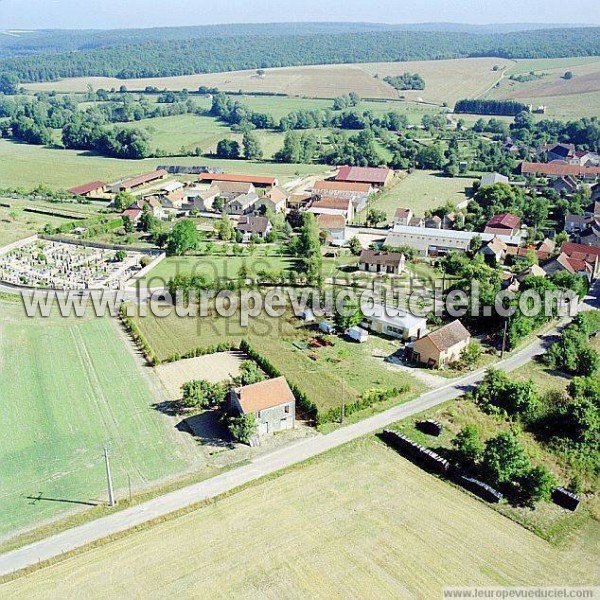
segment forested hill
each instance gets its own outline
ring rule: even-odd
[[[560,28],[564,29],[565,25],[551,24],[523,23],[479,25],[455,23],[419,23],[395,25],[373,23],[329,22],[297,22],[295,23],[265,23],[214,25],[104,30],[38,30],[22,31],[0,30],[0,58],[9,58],[39,54],[83,51],[127,44],[155,41],[178,41],[196,39],[207,37],[226,37],[244,35],[261,35],[276,36],[353,33],[385,31],[415,31],[460,32],[472,34],[492,34]],[[569,25],[569,28],[586,26],[582,25]]]
[[[386,62],[490,56],[510,58],[537,58],[600,55],[600,28],[555,29],[492,34],[466,34],[462,32],[416,31],[370,31],[336,32],[335,24],[327,24],[334,29],[327,32],[271,35],[251,34],[248,30],[242,35],[207,36],[191,39],[152,40],[104,48],[56,54],[40,54],[0,60],[0,72],[13,73],[22,82],[46,81],[79,76],[110,76],[124,78],[158,77],[233,70],[320,64],[332,64],[362,62]]]

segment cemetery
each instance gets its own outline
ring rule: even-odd
[[[106,289],[120,289],[135,275],[142,270],[141,259],[144,254],[107,248],[100,248],[55,241],[39,239],[35,236],[0,249],[0,281],[12,285],[39,288],[67,290]]]

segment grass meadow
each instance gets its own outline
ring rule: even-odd
[[[233,173],[278,176],[281,184],[298,178],[296,177],[317,174],[324,174],[329,168],[325,165],[286,164],[240,160],[225,160],[203,157],[174,157],[157,159],[129,160],[102,157],[83,152],[15,143],[7,140],[0,140],[0,187],[32,188],[42,182],[56,189],[63,189],[97,179],[109,182],[128,176],[132,176],[150,171],[162,164],[191,165],[203,165],[223,168],[225,171]]]
[[[442,206],[448,202],[459,204],[467,199],[467,193],[470,189],[474,176],[447,178],[434,171],[425,171],[417,170],[412,173],[396,180],[392,186],[375,197],[371,207],[383,210],[388,214],[388,219],[392,220],[396,209],[400,207],[410,208],[415,215],[423,216],[426,211]]]
[[[11,598],[33,600],[72,596],[85,589],[86,598],[157,595],[189,597],[198,595],[198,573],[202,571],[201,593],[208,597],[223,595],[223,581],[227,582],[227,596],[238,598],[370,597],[383,598],[413,597],[438,598],[446,586],[577,586],[598,584],[593,543],[599,525],[589,525],[580,544],[558,549],[492,510],[483,503],[423,471],[371,436],[331,451],[189,513],[133,533],[1,586],[4,593]]]
[[[201,276],[207,276],[213,279],[237,279],[239,270],[244,265],[247,269],[249,277],[256,277],[259,271],[264,270],[271,271],[288,271],[296,268],[295,259],[284,256],[265,256],[262,248],[255,251],[252,255],[234,256],[215,255],[172,257],[167,257],[155,267],[140,281],[146,283],[150,287],[161,287],[172,277],[176,275],[188,276],[192,275]]]
[[[118,332],[116,322],[107,318],[27,319],[20,304],[2,302],[0,306],[0,420],[4,425],[4,433],[0,442],[0,537],[65,514],[71,509],[106,501],[106,483],[102,453],[104,443],[110,447],[115,488],[122,493],[130,483],[135,490],[157,480],[173,476],[187,468],[192,462],[171,423],[152,407],[157,397],[136,358]]]

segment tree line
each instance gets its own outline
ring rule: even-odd
[[[454,108],[454,112],[458,114],[463,113],[488,115],[507,116],[515,116],[523,112],[529,112],[529,106],[522,103],[512,100],[471,99],[462,99],[457,101]]]
[[[143,37],[135,42],[97,49],[10,58],[0,61],[0,72],[12,73],[22,82],[50,81],[68,77],[99,76],[126,78],[159,77],[186,75],[201,73],[288,66],[376,62],[394,62],[486,56],[510,58],[547,58],[571,56],[592,56],[600,54],[600,29],[591,27],[518,32],[498,34],[465,35],[461,32],[383,31],[274,35],[241,35],[190,39],[168,39],[144,41]]]

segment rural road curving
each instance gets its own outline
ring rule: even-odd
[[[395,422],[457,397],[464,393],[465,389],[477,382],[484,376],[485,368],[477,371],[424,394],[413,400],[354,424],[343,427],[331,433],[302,440],[256,458],[249,463],[209,479],[169,493],[138,505],[65,531],[0,556],[0,577],[37,564],[90,544],[108,536],[122,532],[151,520],[230,491],[247,483],[278,471],[363,436],[374,432]],[[545,339],[557,333],[556,329],[495,366],[511,372],[529,361],[535,356],[544,352]]]

